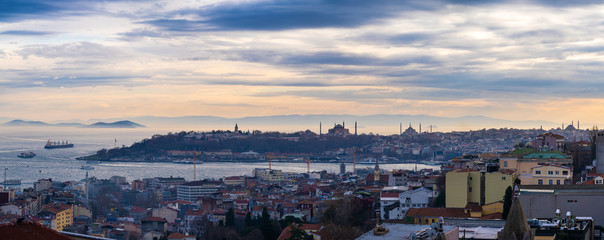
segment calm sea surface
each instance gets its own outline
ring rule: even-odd
[[[83,166],[91,166],[95,169],[89,171],[89,175],[99,178],[109,178],[116,175],[126,177],[128,181],[152,177],[183,177],[188,180],[193,180],[193,164],[113,162],[89,163],[74,158],[92,154],[103,148],[114,148],[116,139],[118,146],[124,145],[128,146],[135,142],[148,138],[155,134],[167,134],[169,130],[144,128],[138,129],[96,129],[63,127],[59,128],[53,127],[0,127],[0,182],[4,180],[4,172],[6,168],[6,178],[22,180],[22,185],[16,188],[29,187],[35,181],[42,178],[51,178],[55,181],[80,180],[85,178],[86,170],[79,169]],[[217,179],[225,176],[244,175],[251,175],[253,169],[259,167],[268,167],[268,163],[204,163],[196,166],[198,179],[209,178]],[[273,162],[272,168],[290,172],[306,172],[307,168],[306,163],[289,163]],[[56,149],[44,149],[44,144],[49,140],[67,140],[75,144],[74,148]],[[333,163],[314,163],[309,166],[311,171],[327,170],[329,172],[339,172],[339,164]],[[416,164],[384,164],[379,167],[386,169],[413,169]],[[17,158],[17,154],[24,151],[33,151],[37,156],[30,159]],[[438,169],[434,166],[417,164],[417,168],[429,168]],[[369,165],[363,165],[357,164],[357,168],[372,167]],[[352,164],[347,164],[347,171],[352,170]]]

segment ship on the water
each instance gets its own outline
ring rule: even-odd
[[[70,143],[67,141],[50,141],[49,139],[44,147],[44,148],[48,149],[61,148],[69,148],[74,147],[74,144]]]
[[[36,154],[30,151],[28,152],[21,152],[21,153],[17,155],[17,157],[22,158],[32,158],[36,156]]]

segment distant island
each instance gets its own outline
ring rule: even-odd
[[[31,126],[38,127],[73,127],[96,128],[143,128],[146,126],[127,120],[119,121],[110,123],[102,122],[97,122],[89,125],[80,123],[60,123],[54,124],[38,121],[29,121],[17,119],[2,124],[3,126],[20,127],[28,126],[33,127]]]
[[[130,121],[126,120],[124,121],[119,121],[111,123],[101,122],[99,122],[92,124],[84,126],[84,127],[93,128],[142,128],[146,126]]]

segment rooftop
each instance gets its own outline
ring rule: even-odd
[[[410,239],[409,236],[410,234],[415,233],[422,230],[432,228],[428,225],[401,224],[391,223],[385,223],[381,225],[388,230],[389,228],[389,232],[384,235],[380,236],[374,235],[372,230],[360,236],[357,240],[368,240],[377,239],[381,240],[388,239]],[[443,228],[443,232],[447,233],[458,227],[454,226],[449,226],[445,225]]]

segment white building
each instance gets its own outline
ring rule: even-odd
[[[223,187],[222,182],[218,181],[202,180],[200,181],[195,181],[182,184],[177,186],[177,199],[180,200],[195,202],[199,197],[211,195],[216,193]]]
[[[34,182],[33,187],[35,192],[47,191],[48,190],[52,187],[52,179],[48,178],[50,179],[41,179]]]
[[[255,168],[253,173],[255,177],[261,180],[265,181],[274,182],[283,181],[284,177],[284,173],[280,170],[276,170],[263,168]]]
[[[399,195],[400,201],[400,207],[403,218],[409,209],[410,208],[418,208],[427,207],[434,197],[434,192],[431,190],[423,187],[413,190],[407,191]]]

